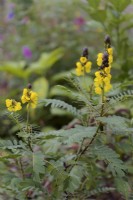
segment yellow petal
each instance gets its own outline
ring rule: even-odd
[[[113,56],[111,55],[109,55],[109,66],[113,61]]]
[[[81,69],[77,68],[76,69],[76,74],[77,76],[81,76],[84,75],[83,66]]]
[[[31,99],[33,102],[38,100],[38,96],[36,92],[31,92]]]
[[[76,63],[77,68],[82,68],[82,64],[79,62]]]
[[[92,63],[89,61],[85,64],[85,68],[87,74],[88,73],[90,72]]]
[[[96,73],[95,71],[95,76],[97,77],[101,77],[100,72],[101,71],[97,71]]]
[[[100,95],[102,93],[102,89],[100,87],[96,87],[95,89],[95,93]]]
[[[12,100],[8,99],[6,99],[6,106],[9,107],[12,105]]]
[[[14,109],[11,105],[10,107],[8,107],[9,112],[10,111],[14,111]]]
[[[108,48],[107,50],[109,55],[113,55],[113,49],[112,48]]]
[[[80,57],[80,61],[83,65],[84,64],[87,62],[87,58],[85,57]]]
[[[102,58],[103,57],[103,53],[98,53],[97,57],[98,55],[98,58]]]
[[[106,86],[105,84],[104,91],[107,92],[112,88],[112,85],[111,84],[107,84]]]
[[[107,74],[109,74],[111,69],[111,66],[107,67],[104,68],[106,69],[104,69]]]
[[[23,95],[26,95],[27,97],[28,90],[29,89],[25,88],[23,90]]]
[[[21,97],[21,100],[23,104],[27,102],[28,102],[24,95]]]
[[[103,79],[104,83],[109,84],[110,82],[110,78],[108,77],[106,77]]]
[[[22,108],[20,101],[19,103],[18,101],[15,107],[16,111],[19,110],[23,109]]]

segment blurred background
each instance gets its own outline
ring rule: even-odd
[[[44,0],[0,0],[0,97],[1,95],[0,110],[2,117],[6,109],[5,106],[5,98],[13,98],[19,101],[24,87],[25,88],[29,82],[32,83],[33,88],[39,95],[39,99],[50,98],[64,99],[67,102],[71,102],[71,97],[56,85],[66,85],[67,83],[65,77],[70,72],[74,72],[76,63],[82,53],[83,47],[88,47],[89,51],[89,59],[93,62],[92,71],[97,70],[96,61],[97,53],[104,51],[104,38],[106,34],[110,35],[114,52],[114,60],[112,72],[113,77],[112,80],[114,84],[117,83],[132,81],[133,76],[133,72],[132,68],[133,64],[133,49],[132,45],[133,41],[133,0],[109,0],[54,0],[50,1]],[[58,109],[39,107],[31,113],[31,122],[39,125],[41,130],[58,129],[68,124],[72,119],[71,115]],[[0,136],[5,137],[11,136],[17,131],[16,128],[8,118],[1,117],[0,123]],[[26,110],[22,114],[24,117]]]

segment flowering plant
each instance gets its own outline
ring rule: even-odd
[[[113,111],[114,105],[122,101],[132,93],[132,91],[125,92],[119,96],[110,96],[113,89],[111,82],[111,76],[110,72],[113,59],[113,51],[111,45],[110,36],[105,37],[105,52],[98,54],[97,63],[99,68],[95,75],[94,80],[88,83],[85,78],[89,79],[92,63],[88,60],[88,48],[84,49],[79,62],[76,63],[76,68],[75,73],[69,76],[69,80],[71,84],[71,89],[65,88],[69,93],[73,99],[78,105],[77,107],[57,99],[46,99],[38,101],[38,97],[37,93],[31,90],[31,85],[24,89],[21,99],[22,103],[27,103],[27,122],[25,123],[16,112],[22,109],[20,102],[10,99],[6,99],[6,106],[10,113],[9,115],[17,124],[19,128],[17,135],[18,138],[12,141],[6,140],[1,140],[0,143],[2,165],[0,167],[5,169],[4,174],[1,180],[2,185],[1,194],[4,195],[6,191],[7,199],[36,199],[40,200],[47,199],[92,199],[91,196],[98,200],[107,199],[114,196],[118,199],[122,199],[123,197],[127,200],[132,198],[132,179],[133,169],[132,165],[133,161],[131,156],[132,152],[132,133],[133,129],[131,125],[131,121],[127,117],[114,115]],[[55,131],[46,132],[38,130],[36,126],[29,123],[30,113],[31,108],[35,108],[37,105],[42,106],[47,106],[51,104],[52,107],[61,108],[72,114],[76,118],[70,124],[63,129]]]

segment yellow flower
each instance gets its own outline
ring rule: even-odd
[[[21,103],[16,101],[13,99],[6,99],[6,106],[9,111],[11,111],[15,112],[22,109]]]
[[[82,68],[82,64],[79,62],[76,63],[77,68]]]
[[[103,53],[99,53],[97,59],[97,65],[100,66],[102,65],[102,61],[104,60],[102,60],[103,56]]]
[[[80,61],[83,65],[84,64],[87,62],[87,58],[85,57],[80,57]]]
[[[110,83],[104,86],[104,91],[107,92],[112,88],[112,85]]]
[[[100,85],[101,84],[97,81],[94,81],[94,85],[95,87],[99,87]]]
[[[110,72],[111,68],[111,64],[113,61],[113,49],[111,47],[110,37],[108,36],[106,36],[105,40],[105,44],[106,52],[102,53],[99,53],[97,57],[97,65],[100,66],[99,71],[96,72],[95,75],[96,76],[94,80],[95,92],[97,94],[102,94],[103,90],[105,91],[103,92],[108,92],[112,87],[111,83],[110,85],[111,76]]]
[[[77,66],[76,70],[76,74],[77,76],[81,76],[84,75],[84,68],[80,62],[77,62],[76,65]]]
[[[76,68],[76,74],[77,76],[81,76],[84,75],[84,71],[81,69]]]
[[[92,63],[89,61],[85,64],[85,69],[86,73],[89,73],[90,72]]]
[[[97,94],[101,94],[102,93],[102,89],[99,87],[95,87],[95,93]]]
[[[101,77],[100,72],[101,71],[97,71],[96,73],[95,71],[95,76],[97,77]]]
[[[112,87],[112,85],[110,83],[111,78],[111,74],[109,73],[106,73],[106,70],[105,69],[109,69],[108,70],[107,72],[111,72],[110,71],[110,68],[112,67],[106,67],[105,66],[104,70],[102,70],[95,72],[95,76],[96,76],[94,80],[95,92],[95,93],[100,95],[102,92],[102,91],[104,87],[104,92],[108,92]]]
[[[103,80],[105,84],[110,83],[110,78],[109,77],[105,77]]]
[[[110,79],[112,78],[112,75],[111,74],[107,74],[107,78]]]
[[[35,108],[37,104],[38,98],[38,97],[37,93],[32,91],[29,89],[25,88],[23,91],[23,96],[22,94],[21,100],[23,104],[26,103],[28,103],[28,106],[32,106],[30,107]]]
[[[104,69],[107,74],[109,74],[111,69],[111,66],[107,67],[104,68],[106,69]]]
[[[111,55],[109,55],[109,66],[113,61],[113,56]]]
[[[76,75],[79,76],[83,76],[87,74],[85,73],[89,73],[91,71],[91,67],[92,63],[88,60],[88,49],[86,48],[84,48],[82,55],[79,60],[80,61],[76,62]]]
[[[109,55],[113,55],[113,49],[112,48],[108,48],[107,51]]]

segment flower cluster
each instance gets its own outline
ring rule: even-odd
[[[108,35],[105,39],[105,48],[106,52],[104,53],[99,53],[97,59],[97,65],[99,66],[99,70],[95,73],[96,78],[94,79],[95,93],[100,95],[103,92],[101,91],[108,92],[112,87],[111,83],[110,85],[111,76],[110,72],[111,68],[111,65],[113,61],[113,49],[111,48],[111,44],[109,36]]]
[[[8,110],[12,112],[15,112],[22,109],[21,103],[16,101],[13,99],[6,99],[6,105]]]
[[[91,67],[92,63],[88,60],[88,50],[86,47],[83,51],[83,53],[81,57],[80,58],[80,62],[79,60],[76,64],[76,75],[79,76],[83,76],[86,74],[84,73],[89,73],[91,71]]]
[[[38,97],[37,93],[32,91],[31,89],[31,85],[29,83],[28,88],[24,88],[23,93],[21,99],[21,100],[23,104],[27,103],[27,107],[35,108],[37,104],[38,98]],[[13,99],[6,99],[6,106],[9,111],[14,112],[15,112],[22,109],[21,102],[18,102]]]
[[[24,88],[22,97],[21,98],[22,103],[24,104],[25,103],[29,103],[27,105],[33,108],[35,108],[37,103],[38,97],[37,93],[32,91],[32,90],[25,88]]]

